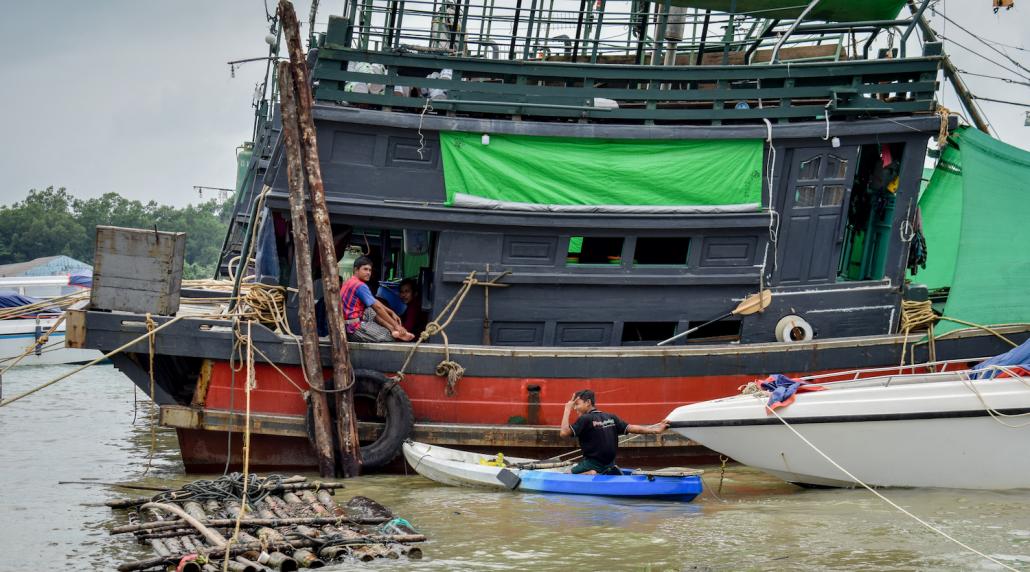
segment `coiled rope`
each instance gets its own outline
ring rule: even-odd
[[[1016,347],[1019,345],[1005,336],[992,327],[947,316],[940,316],[933,312],[931,301],[914,301],[902,300],[902,313],[899,328],[904,335],[902,346],[901,359],[899,366],[905,366],[906,357],[911,349],[911,363],[915,366],[915,347],[923,343],[928,344],[928,356],[930,362],[936,362],[935,342],[950,332],[938,336],[934,336],[934,324],[940,320],[945,320],[961,324],[988,332],[1012,347]],[[908,344],[910,332],[924,328],[927,328],[927,338],[915,343],[910,348]]]
[[[162,492],[152,497],[152,502],[170,502],[183,503],[189,501],[203,502],[213,500],[223,503],[227,501],[238,501],[242,504],[245,497],[247,503],[252,505],[261,501],[274,489],[282,485],[284,480],[283,474],[271,474],[264,478],[254,474],[249,474],[245,479],[243,473],[234,472],[215,479],[205,480],[199,480],[183,485],[180,489]]]

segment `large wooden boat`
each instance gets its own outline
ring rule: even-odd
[[[363,437],[392,448],[413,413],[412,438],[420,442],[540,458],[571,447],[557,432],[563,404],[576,389],[592,388],[601,407],[635,423],[655,423],[677,406],[732,394],[740,385],[772,371],[803,375],[927,360],[930,348],[901,328],[904,300],[926,300],[926,289],[906,282],[927,140],[956,125],[935,103],[941,44],[928,41],[918,55],[897,47],[874,49],[877,36],[896,27],[907,39],[918,23],[897,0],[790,8],[795,2],[570,2],[409,3],[367,0],[333,18],[308,53],[316,89],[314,115],[331,222],[345,266],[356,248],[376,260],[374,281],[415,277],[429,319],[439,318],[461,289],[476,279],[444,331],[416,348],[404,343],[352,343]],[[240,441],[226,435],[242,427],[243,382],[233,368],[234,326],[226,320],[186,317],[156,335],[156,400],[163,424],[176,428],[187,470],[221,469],[228,453],[238,460]],[[257,281],[285,286],[297,284],[292,247],[286,173],[272,80],[258,114],[254,144],[245,155],[234,219],[222,251],[223,272],[255,251]],[[283,332],[255,326],[252,337],[258,351],[257,384],[253,398],[251,467],[313,466],[297,342]],[[84,310],[83,346],[112,351],[146,331],[141,314]],[[620,453],[626,464],[669,464],[703,449],[671,433],[627,442]],[[1007,346],[993,333],[968,328],[935,341],[936,359],[969,360],[1001,352]],[[148,345],[144,340],[113,359],[116,365],[149,394]],[[773,298],[761,312],[730,316],[663,347],[655,344],[730,311],[750,295],[769,289]],[[384,428],[365,405],[402,366],[404,373]],[[1028,327],[1014,324],[994,331],[1021,340]],[[285,310],[296,331],[296,300],[291,293]],[[376,450],[376,464],[396,452]]]

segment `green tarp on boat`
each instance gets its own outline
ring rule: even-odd
[[[1025,299],[1030,287],[1030,153],[994,139],[972,128],[960,128],[952,137],[920,202],[928,248],[927,268],[914,277],[914,281],[926,284],[932,289],[951,287],[943,315],[983,325],[1030,322],[1030,306]],[[941,333],[967,326],[942,319],[935,331]]]
[[[634,140],[490,135],[488,144],[480,133],[443,132],[440,136],[448,205],[492,209],[551,211],[646,213],[758,211],[761,201],[763,143],[759,140]]]

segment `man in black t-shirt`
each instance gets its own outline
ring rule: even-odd
[[[582,390],[575,393],[565,407],[560,432],[562,437],[569,437],[574,435],[578,438],[583,455],[582,461],[571,468],[573,474],[619,474],[615,462],[619,436],[626,433],[649,434],[660,434],[668,428],[668,421],[663,421],[653,426],[644,426],[628,424],[617,416],[597,410],[595,406],[595,393],[590,390]],[[571,426],[568,420],[573,409],[581,416]]]

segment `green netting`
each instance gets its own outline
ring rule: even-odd
[[[1030,213],[1030,153],[996,140],[979,131],[967,128],[959,134],[958,143],[961,159],[962,201],[961,227],[952,231],[959,235],[954,276],[944,315],[980,324],[1030,322],[1030,306],[1026,302],[1026,293],[1030,284],[1030,230],[1027,218]],[[943,320],[936,331],[940,333],[967,326]]]
[[[940,160],[919,200],[923,224],[923,230],[927,245],[927,262],[925,270],[921,269],[916,276],[909,276],[913,281],[924,284],[931,289],[935,289],[951,286],[955,271],[955,262],[959,245],[959,231],[961,227],[963,194],[960,150],[950,143],[943,151]],[[959,133],[955,138],[961,138]]]
[[[822,0],[810,13],[807,20],[842,21],[891,20],[897,17],[906,0]],[[753,15],[762,18],[796,18],[804,9],[809,2],[800,0],[671,0],[674,6],[699,8]]]
[[[454,204],[456,194],[506,203],[557,205],[733,206],[758,210],[761,201],[762,159],[763,144],[762,140],[628,140],[492,135],[485,146],[479,133],[442,132],[440,136],[448,205]]]

